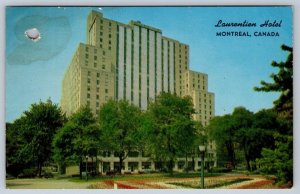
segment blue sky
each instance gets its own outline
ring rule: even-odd
[[[292,46],[292,9],[288,7],[138,7],[102,7],[102,10],[97,7],[7,7],[6,12],[6,121],[11,122],[17,118],[34,103],[40,100],[44,101],[50,97],[55,103],[59,103],[61,94],[61,83],[66,69],[79,42],[86,42],[86,18],[91,10],[97,10],[103,12],[104,17],[126,23],[132,20],[139,20],[145,24],[161,29],[164,35],[190,45],[190,69],[208,74],[208,90],[215,93],[215,105],[216,115],[231,113],[235,106],[243,106],[254,112],[264,108],[269,108],[273,106],[273,102],[279,95],[275,93],[260,93],[252,91],[254,86],[259,86],[260,80],[272,81],[269,76],[272,72],[276,73],[277,69],[270,66],[272,61],[285,61],[288,53],[282,52],[280,48],[281,43]],[[266,21],[282,20],[281,28],[262,28],[258,27],[248,28],[217,28],[213,26],[220,20],[227,22],[241,22],[245,21],[260,24]],[[216,31],[248,31],[252,33],[256,31],[274,31],[279,33],[280,37],[220,37],[216,36]],[[35,26],[40,30],[42,38],[37,42],[33,42],[25,37],[24,31]]]

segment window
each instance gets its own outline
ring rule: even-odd
[[[103,32],[100,32],[101,37],[103,34]]]
[[[111,22],[109,22],[109,26],[111,26]]]
[[[94,60],[97,60],[97,56],[94,56]]]
[[[108,93],[108,89],[105,89],[105,93]]]
[[[89,87],[88,85],[87,90],[90,91],[90,86]]]
[[[90,78],[88,78],[87,82],[90,83]]]
[[[90,70],[89,72],[88,70],[88,76],[92,75],[91,74]]]
[[[98,88],[97,86],[96,91],[99,92],[99,87]]]
[[[102,44],[100,44],[100,48],[102,48]]]
[[[87,58],[90,56],[87,54],[84,56]]]
[[[99,85],[100,81],[98,79],[97,81],[97,85]]]
[[[100,23],[103,24],[103,20],[100,20]]]
[[[94,63],[94,67],[96,68],[97,67],[97,63]]]
[[[86,46],[85,51],[88,52],[89,50],[88,46],[87,48]]]
[[[111,44],[111,41],[109,39],[109,44]]]
[[[100,42],[104,41],[102,39],[102,38],[100,38]]]
[[[87,93],[87,98],[90,98],[90,93]]]
[[[110,45],[108,49],[111,50],[111,46]]]
[[[99,102],[96,102],[96,107],[99,107]]]
[[[105,65],[102,65],[102,69],[104,70],[105,69]]]
[[[97,77],[101,76],[100,75],[100,73],[97,73]]]
[[[109,34],[109,38],[111,38],[111,34]]]
[[[103,51],[103,55],[105,55],[105,51]]]
[[[99,99],[99,95],[96,95],[96,99]]]

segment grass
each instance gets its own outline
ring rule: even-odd
[[[200,177],[200,172],[194,172],[190,173],[174,173],[173,175],[169,174],[165,174],[165,177],[176,178],[191,178]],[[205,172],[204,177],[210,177],[223,175],[220,173],[206,173]]]
[[[125,180],[123,181],[130,180],[144,180],[151,179],[170,178],[191,178],[200,177],[200,174],[197,172],[194,172],[190,173],[175,173],[172,175],[168,173],[160,173],[146,174],[126,175],[117,175],[113,177],[107,176],[93,177],[89,177],[88,181],[92,182],[108,180],[116,180],[114,181],[121,180]],[[86,180],[84,176],[83,177],[81,180],[79,177],[70,178],[69,180],[73,182],[86,182]],[[205,177],[219,176],[222,174],[218,173],[205,173]]]
[[[229,185],[238,183],[250,180],[251,180],[253,179],[243,178],[239,178],[235,180],[221,182],[213,185],[207,186],[204,187],[207,189],[217,188]],[[187,188],[199,189],[201,187],[199,186],[193,186],[187,183],[169,183],[177,186],[181,186]]]

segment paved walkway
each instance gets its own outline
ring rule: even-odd
[[[72,182],[67,179],[50,179],[40,178],[37,178],[33,179],[18,179],[6,180],[6,184],[7,184],[6,188],[9,189],[85,189],[92,183],[90,182]]]

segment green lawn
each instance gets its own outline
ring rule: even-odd
[[[105,175],[97,177],[88,177],[88,181],[94,182],[104,180],[116,180],[114,181],[121,180],[125,181],[128,180],[140,180],[151,179],[158,178],[156,179],[163,178],[192,178],[199,177],[200,179],[200,172],[192,172],[190,173],[173,173],[173,175],[167,173],[139,174],[123,175],[107,176]],[[84,175],[81,180],[79,177],[70,178],[69,180],[73,182],[86,182],[86,178]],[[205,177],[219,176],[222,174],[220,173],[205,173]]]

